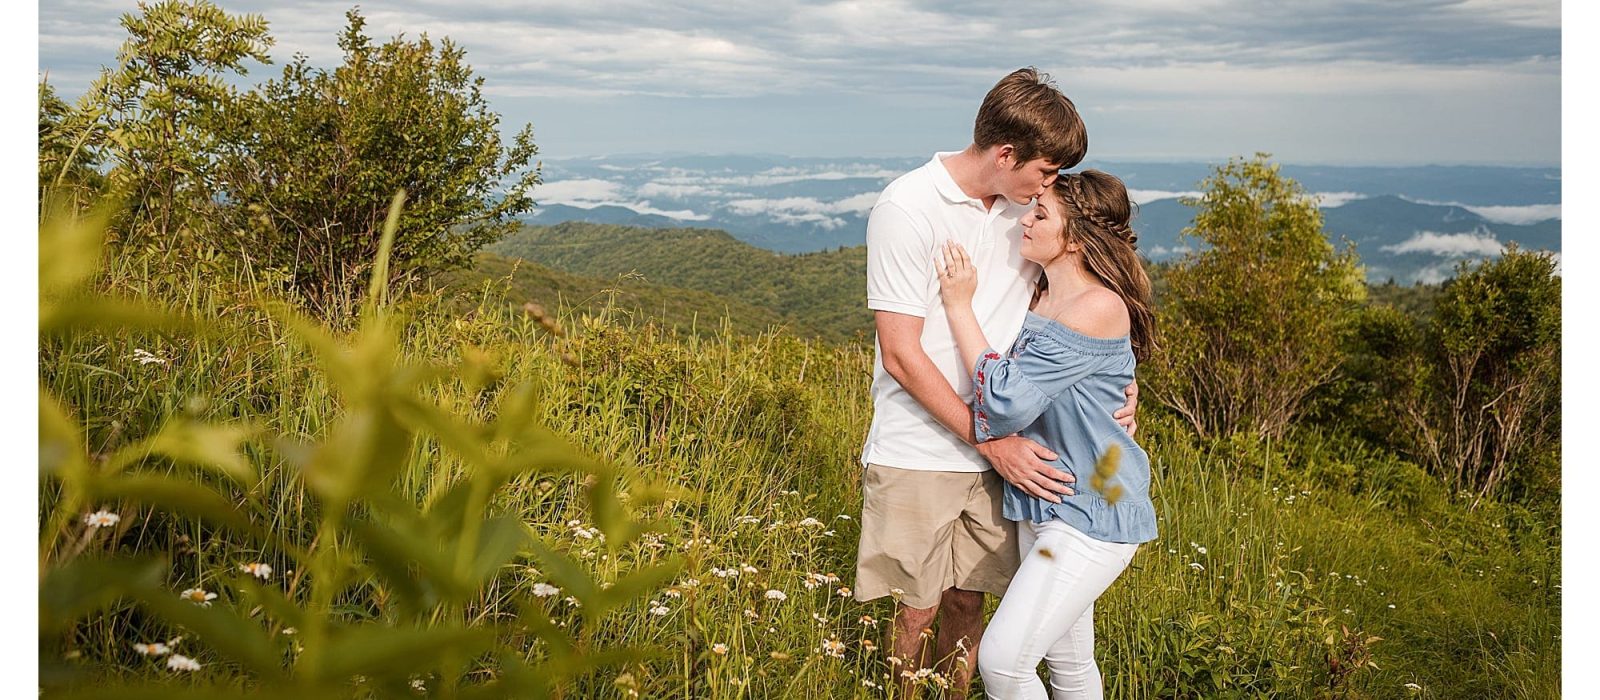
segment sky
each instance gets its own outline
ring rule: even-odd
[[[1090,156],[1098,160],[1215,160],[1265,151],[1284,162],[1356,165],[1480,164],[1550,166],[1561,165],[1561,12],[1558,0],[1152,0],[1007,3],[1005,13],[974,14],[964,2],[737,0],[719,3],[654,0],[525,2],[512,0],[398,0],[363,5],[371,36],[448,37],[462,46],[509,130],[531,122],[543,155],[556,158],[639,153],[768,153],[795,156],[911,156],[964,147],[978,103],[995,81],[1017,67],[1032,65],[1049,73],[1078,106],[1090,133]],[[64,96],[77,96],[102,65],[112,63],[124,35],[117,17],[138,9],[134,0],[54,0],[39,6],[39,67]],[[273,66],[256,66],[248,79],[269,79],[298,52],[324,67],[341,60],[335,41],[349,3],[221,1],[224,10],[262,14],[271,24]]]

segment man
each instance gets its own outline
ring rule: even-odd
[[[1009,347],[1020,331],[1041,268],[1020,256],[1021,217],[1032,214],[1032,200],[1046,192],[1061,169],[1077,165],[1086,153],[1087,135],[1072,102],[1032,67],[1006,75],[986,96],[976,118],[973,143],[961,152],[943,153],[887,186],[868,219],[868,306],[875,311],[877,347],[873,387],[874,417],[863,451],[863,514],[855,596],[861,602],[892,594],[897,602],[890,650],[907,672],[930,667],[934,659],[952,684],[952,697],[963,697],[977,658],[984,594],[1002,595],[1019,564],[1014,524],[1001,517],[1001,477],[1036,496],[1059,502],[1055,494],[1070,494],[1071,476],[1047,463],[1058,455],[1025,437],[1011,436],[976,444],[970,407],[970,368],[962,368],[939,296],[935,255],[949,239],[965,246],[980,273],[973,305],[985,333],[1000,348]],[[1116,416],[1131,432],[1137,387],[1129,386],[1129,403]],[[925,632],[940,618],[936,644]]]

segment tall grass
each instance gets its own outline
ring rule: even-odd
[[[559,312],[552,318],[514,308],[491,290],[459,314],[436,293],[399,302],[396,352],[405,363],[454,365],[462,371],[423,390],[426,399],[463,420],[493,420],[511,387],[530,386],[537,398],[529,418],[621,473],[616,498],[663,526],[617,545],[596,528],[595,481],[578,474],[527,472],[507,479],[486,507],[524,522],[537,536],[455,611],[467,627],[493,625],[500,643],[534,666],[562,653],[537,626],[544,619],[591,651],[629,645],[649,652],[571,677],[557,690],[563,697],[738,698],[886,697],[901,670],[883,652],[890,600],[861,605],[850,599],[860,508],[858,453],[870,416],[871,347],[826,344],[781,334],[688,336],[643,323]],[[1305,697],[1553,697],[1559,695],[1559,535],[1541,516],[1508,506],[1468,511],[1413,466],[1344,438],[1307,432],[1273,445],[1245,440],[1203,443],[1146,403],[1139,438],[1152,455],[1161,538],[1141,548],[1131,567],[1097,605],[1098,651],[1110,698]],[[322,513],[282,445],[322,440],[349,408],[316,355],[228,262],[170,271],[131,257],[111,261],[97,288],[174,307],[206,322],[210,332],[96,331],[43,340],[41,385],[73,407],[92,455],[105,455],[148,436],[174,417],[254,426],[243,452],[260,475],[240,495],[256,505],[248,518],[279,541],[309,544]],[[107,500],[122,524],[92,545],[107,554],[165,553],[172,562],[160,585],[208,588],[247,619],[266,620],[232,586],[239,561],[270,561],[282,571],[295,567],[293,555],[162,510]],[[132,651],[131,643],[179,632],[126,604],[75,624],[59,653],[92,672],[92,683],[167,679],[177,674]],[[571,598],[573,583],[536,554],[540,547],[564,553],[607,583],[654,565],[681,560],[681,568],[596,625]],[[471,467],[437,439],[421,434],[398,451],[395,491],[417,508],[431,507],[449,485],[471,477]],[[335,616],[357,621],[398,616],[393,589],[359,578],[328,602]],[[254,685],[259,677],[216,654],[212,639],[192,637],[181,644],[203,667],[183,680]],[[464,688],[504,673],[503,658],[465,658]],[[438,677],[422,674],[406,692],[424,695],[456,692]],[[354,676],[345,683],[350,694],[383,693]],[[40,498],[57,504],[60,489],[46,481]]]

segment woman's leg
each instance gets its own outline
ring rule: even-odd
[[[1049,682],[1053,698],[1060,700],[1084,698],[1094,700],[1103,699],[1103,683],[1094,655],[1093,604],[1089,607],[1046,654],[1044,659],[1050,675]]]
[[[1037,673],[1038,663],[1049,654],[1053,676],[1061,673],[1061,680],[1052,679],[1057,698],[1098,698],[1102,692],[1092,656],[1092,603],[1125,568],[1137,546],[1098,542],[1059,521],[1041,524],[1019,523],[1019,539],[1033,542],[988,628],[980,646],[979,668],[989,697],[995,700],[1047,700],[1045,688]]]

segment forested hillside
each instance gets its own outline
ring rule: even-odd
[[[828,336],[829,330],[814,326],[808,318],[787,318],[773,309],[746,303],[735,297],[653,283],[639,275],[623,273],[607,277],[580,275],[556,270],[525,259],[506,257],[487,252],[476,254],[471,268],[444,272],[433,280],[462,311],[490,297],[519,308],[530,301],[556,310],[610,317],[618,321],[657,324],[689,334],[703,335],[727,331],[753,335],[781,328],[797,336]]]
[[[570,222],[547,227],[527,226],[486,249],[497,254],[528,259],[559,270],[590,277],[610,278],[636,271],[651,283],[703,291],[779,312],[785,320],[817,330],[823,337],[840,341],[871,330],[871,313],[865,306],[865,248],[859,247],[795,255],[778,254],[746,244],[717,229],[656,229]]]

